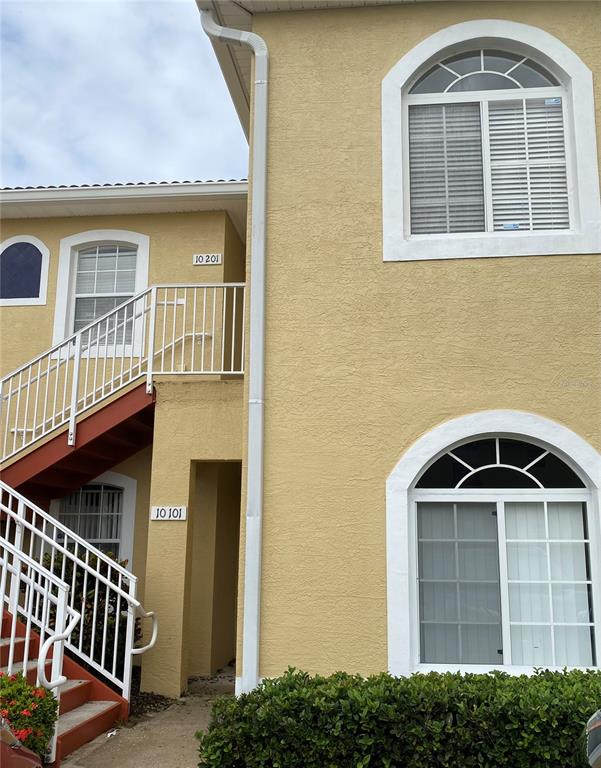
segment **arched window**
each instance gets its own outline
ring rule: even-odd
[[[419,438],[405,451],[386,481],[387,604],[389,669],[396,676],[431,670],[484,671],[502,668],[527,673],[537,667],[598,667],[601,661],[601,454],[568,427],[532,413],[500,410],[473,413],[442,423]]]
[[[53,339],[54,343],[59,343],[65,338],[124,302],[147,287],[148,279],[150,241],[148,235],[131,231],[106,229],[85,231],[63,238],[60,242],[57,287]],[[131,334],[131,328],[127,329],[126,334]],[[117,338],[115,343],[121,343],[121,339]]]
[[[528,442],[500,437],[466,442],[444,453],[420,476],[413,494],[416,507],[418,555],[420,662],[425,663],[548,666],[591,666],[597,663],[594,626],[590,542],[586,490],[580,477],[555,453]]]
[[[37,238],[27,235],[11,237],[0,245],[0,305],[10,306],[44,304],[46,299],[46,292],[49,252],[46,246]]]
[[[597,252],[601,249],[598,179],[588,158],[596,156],[591,73],[571,50],[542,30],[516,23],[493,20],[462,23],[437,33],[408,53],[389,73],[383,83],[383,150],[384,260]]]

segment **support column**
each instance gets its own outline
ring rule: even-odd
[[[158,617],[159,631],[156,646],[142,657],[142,690],[151,691],[176,698],[186,689],[187,681],[186,630],[190,583],[192,532],[196,502],[194,463],[173,450],[170,441],[154,442],[150,495],[150,506],[188,506],[187,519],[183,521],[149,521],[145,594],[145,605],[151,605]]]

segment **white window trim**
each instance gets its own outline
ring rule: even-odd
[[[388,669],[392,675],[408,675],[414,672],[433,670],[477,672],[501,669],[511,674],[532,673],[533,667],[470,665],[419,664],[419,629],[416,623],[417,609],[417,558],[415,526],[415,502],[417,493],[442,498],[450,493],[447,489],[413,491],[416,482],[423,472],[444,453],[466,440],[493,436],[524,439],[552,451],[568,464],[586,483],[587,488],[562,491],[547,490],[567,499],[586,497],[590,524],[590,551],[597,640],[601,635],[601,574],[599,570],[601,562],[601,454],[572,430],[538,415],[518,411],[498,410],[469,414],[444,423],[422,436],[406,451],[389,476],[386,483],[387,626],[388,636]],[[485,500],[488,490],[466,489],[461,493],[472,500]],[[504,496],[515,493],[517,498],[524,498],[530,493],[523,489],[514,492],[502,489]],[[546,492],[536,488],[533,493],[539,495]]]
[[[0,245],[0,255],[11,245],[22,242],[28,243],[33,245],[40,251],[42,258],[38,297],[26,298],[10,298],[0,299],[0,306],[25,306],[46,305],[50,252],[47,246],[39,239],[31,235],[25,234],[23,235],[17,235],[4,240]]]
[[[601,208],[597,167],[593,79],[591,72],[577,55],[558,39],[539,28],[505,20],[487,19],[466,22],[448,27],[427,38],[406,54],[389,72],[382,81],[382,129],[383,261],[396,261],[483,257],[601,253]],[[403,116],[406,110],[406,87],[425,64],[447,48],[469,46],[470,42],[479,47],[510,48],[518,44],[521,50],[545,64],[567,89],[565,134],[568,165],[571,169],[570,202],[571,229],[567,231],[556,230],[543,234],[527,231],[505,232],[501,235],[490,233],[468,233],[410,236],[407,226],[406,212],[408,208],[406,181],[407,172],[406,147]],[[445,98],[449,94],[438,94],[439,98]]]
[[[128,560],[128,570],[133,571],[133,550],[136,510],[137,486],[137,480],[124,474],[108,471],[89,481],[85,485],[101,483],[115,486],[123,489],[123,497],[119,561]],[[49,513],[58,520],[60,508],[60,499],[53,499],[50,503]]]
[[[71,330],[73,317],[74,301],[75,260],[78,249],[87,245],[92,246],[108,243],[114,243],[137,246],[136,276],[134,294],[136,295],[148,287],[148,282],[150,239],[148,235],[127,230],[100,229],[81,232],[61,239],[60,243],[53,336],[53,345],[58,344],[72,334]]]

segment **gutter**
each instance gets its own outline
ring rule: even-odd
[[[254,105],[252,124],[252,199],[251,220],[249,362],[247,468],[247,489],[244,590],[242,678],[239,693],[249,692],[259,684],[260,599],[264,467],[264,396],[265,328],[266,174],[267,142],[268,74],[268,52],[266,42],[257,34],[218,25],[210,11],[201,10],[201,25],[211,39],[250,47],[255,56]]]

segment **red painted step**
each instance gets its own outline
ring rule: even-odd
[[[73,751],[109,729],[118,721],[126,719],[128,714],[128,702],[87,670],[65,654],[63,661],[63,673],[67,680],[60,688],[60,702],[56,759],[53,764],[54,768],[59,768],[61,760]],[[2,632],[0,642],[0,669],[6,673],[10,646],[7,637],[10,637],[12,621],[11,616],[5,613],[2,617],[1,626]],[[23,661],[25,625],[17,621],[15,646],[12,672],[17,673],[22,670]],[[27,661],[26,677],[31,684],[35,684],[37,676],[37,653],[40,638],[33,632],[29,651],[36,657]],[[51,675],[51,659],[47,660],[46,675]]]

